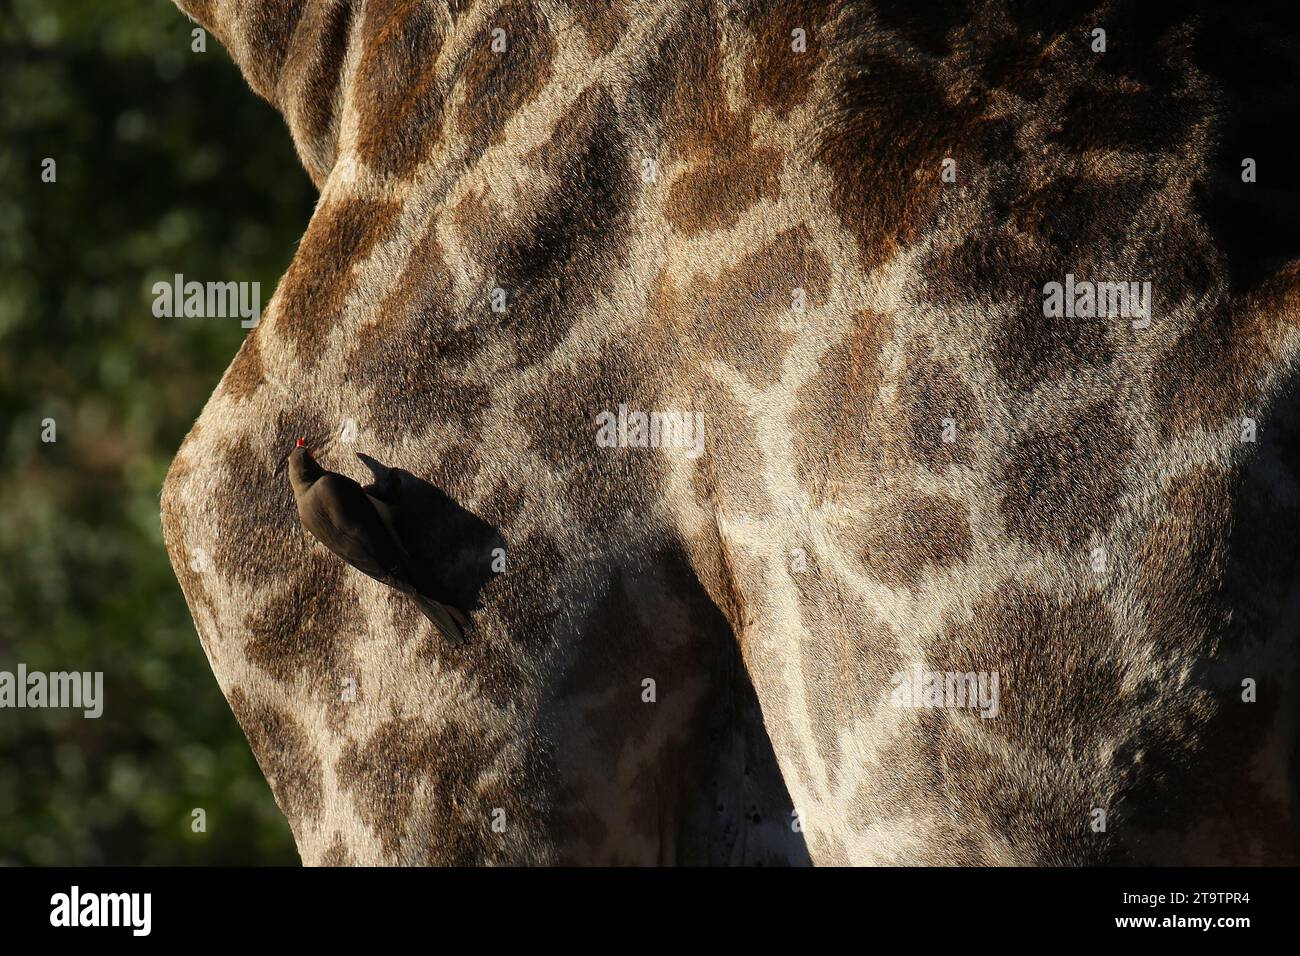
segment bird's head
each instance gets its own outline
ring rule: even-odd
[[[312,456],[306,445],[305,437],[299,437],[294,448],[288,456],[288,475],[295,494],[299,494],[313,483],[323,472]]]

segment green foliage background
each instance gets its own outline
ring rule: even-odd
[[[202,281],[261,281],[264,303],[287,265],[316,198],[278,114],[251,92],[214,37],[204,53],[191,52],[191,22],[162,0],[0,0],[0,669],[104,671],[105,710],[98,721],[60,710],[0,710],[0,864],[213,864],[297,862],[290,834],[208,667],[162,545],[158,493],[170,459],[246,333],[237,319],[160,319],[152,316],[152,283],[178,273]],[[41,163],[47,156],[57,161],[57,183],[41,182]],[[57,421],[57,443],[41,443],[41,420]],[[191,832],[191,810],[206,809],[207,833]]]

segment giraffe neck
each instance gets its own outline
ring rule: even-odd
[[[280,108],[322,196],[292,264],[172,467],[163,499],[167,542],[214,669],[310,860],[663,862],[671,859],[974,863],[1295,859],[1290,705],[1245,702],[1242,683],[1294,669],[1294,547],[1284,534],[1297,499],[1292,453],[1297,248],[1277,210],[1294,208],[1292,185],[1244,181],[1241,152],[1282,149],[1251,75],[1210,37],[1233,36],[1291,91],[1297,39],[1249,3],[1229,16],[1204,5],[1169,13],[1118,0],[1099,9],[1112,46],[1098,50],[1091,15],[1005,2],[920,8],[890,3],[299,3],[249,17],[240,7],[181,3],[224,39],[254,88]],[[461,658],[438,652],[414,616],[298,539],[268,452],[301,431],[328,433],[354,419],[367,451],[430,484],[419,557],[472,617],[476,642]],[[206,542],[216,548],[215,576],[188,571],[184,556]]]

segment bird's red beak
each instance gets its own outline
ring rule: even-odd
[[[297,437],[296,447],[300,448],[305,446],[305,437]]]

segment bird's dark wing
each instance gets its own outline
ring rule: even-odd
[[[371,500],[358,484],[345,476],[331,473],[320,478],[303,497],[299,509],[304,525],[331,551],[364,573],[398,590],[407,591],[413,587],[406,564],[404,552],[375,508]]]
[[[368,487],[365,491],[370,502],[395,541],[406,550],[402,544],[399,528],[400,516],[400,510],[387,500],[375,496]]]
[[[373,497],[351,478],[334,473],[326,473],[297,499],[299,515],[305,527],[332,552],[360,571],[413,599],[420,610],[435,626],[445,639],[454,643],[465,643],[464,629],[469,624],[463,614],[421,593],[412,573],[409,558],[402,546],[384,500]]]

